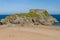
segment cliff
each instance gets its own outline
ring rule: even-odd
[[[51,25],[59,21],[57,21],[57,20],[50,15],[49,14],[46,10],[38,9],[30,9],[28,13],[24,13],[16,14],[8,16],[4,19],[3,19],[0,21],[4,24],[12,23],[10,24],[18,24],[22,25],[27,24],[28,25],[29,24],[40,25],[38,24],[45,25]]]

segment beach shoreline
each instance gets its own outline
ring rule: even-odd
[[[60,40],[59,36],[60,38],[60,27],[59,29],[52,26],[48,26],[40,25],[32,25],[26,26],[28,25],[22,26],[16,25],[12,24],[14,25],[4,25],[0,26],[0,40]],[[9,27],[8,28],[8,26],[9,26]]]

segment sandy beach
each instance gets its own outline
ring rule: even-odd
[[[52,27],[53,26],[44,26],[42,25],[29,27],[28,26],[20,27],[22,26],[12,27],[6,27],[6,25],[2,25],[4,26],[0,26],[0,40],[60,40],[60,29]]]

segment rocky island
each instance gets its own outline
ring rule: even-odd
[[[28,13],[24,13],[16,14],[9,16],[8,16],[4,19],[3,19],[0,21],[4,24],[12,23],[10,24],[16,24],[27,25],[25,24],[29,25],[28,24],[40,25],[38,24],[45,25],[52,25],[57,22],[58,22],[55,18],[50,15],[46,10],[40,9],[30,9]]]
[[[60,28],[57,28],[51,25],[55,24],[54,23],[58,22],[57,19],[56,19],[49,14],[46,10],[38,9],[30,9],[28,13],[12,14],[14,15],[7,16],[5,19],[2,19],[0,24],[3,24],[1,25],[0,26],[0,40],[60,40]]]

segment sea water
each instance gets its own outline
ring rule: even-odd
[[[51,15],[58,20],[58,23],[55,23],[54,26],[60,26],[60,15]]]
[[[60,15],[51,15],[59,21],[59,22],[54,24],[54,26],[60,26]],[[0,20],[5,18],[6,17],[10,15],[0,15]]]
[[[10,15],[0,15],[0,20],[5,18]]]

